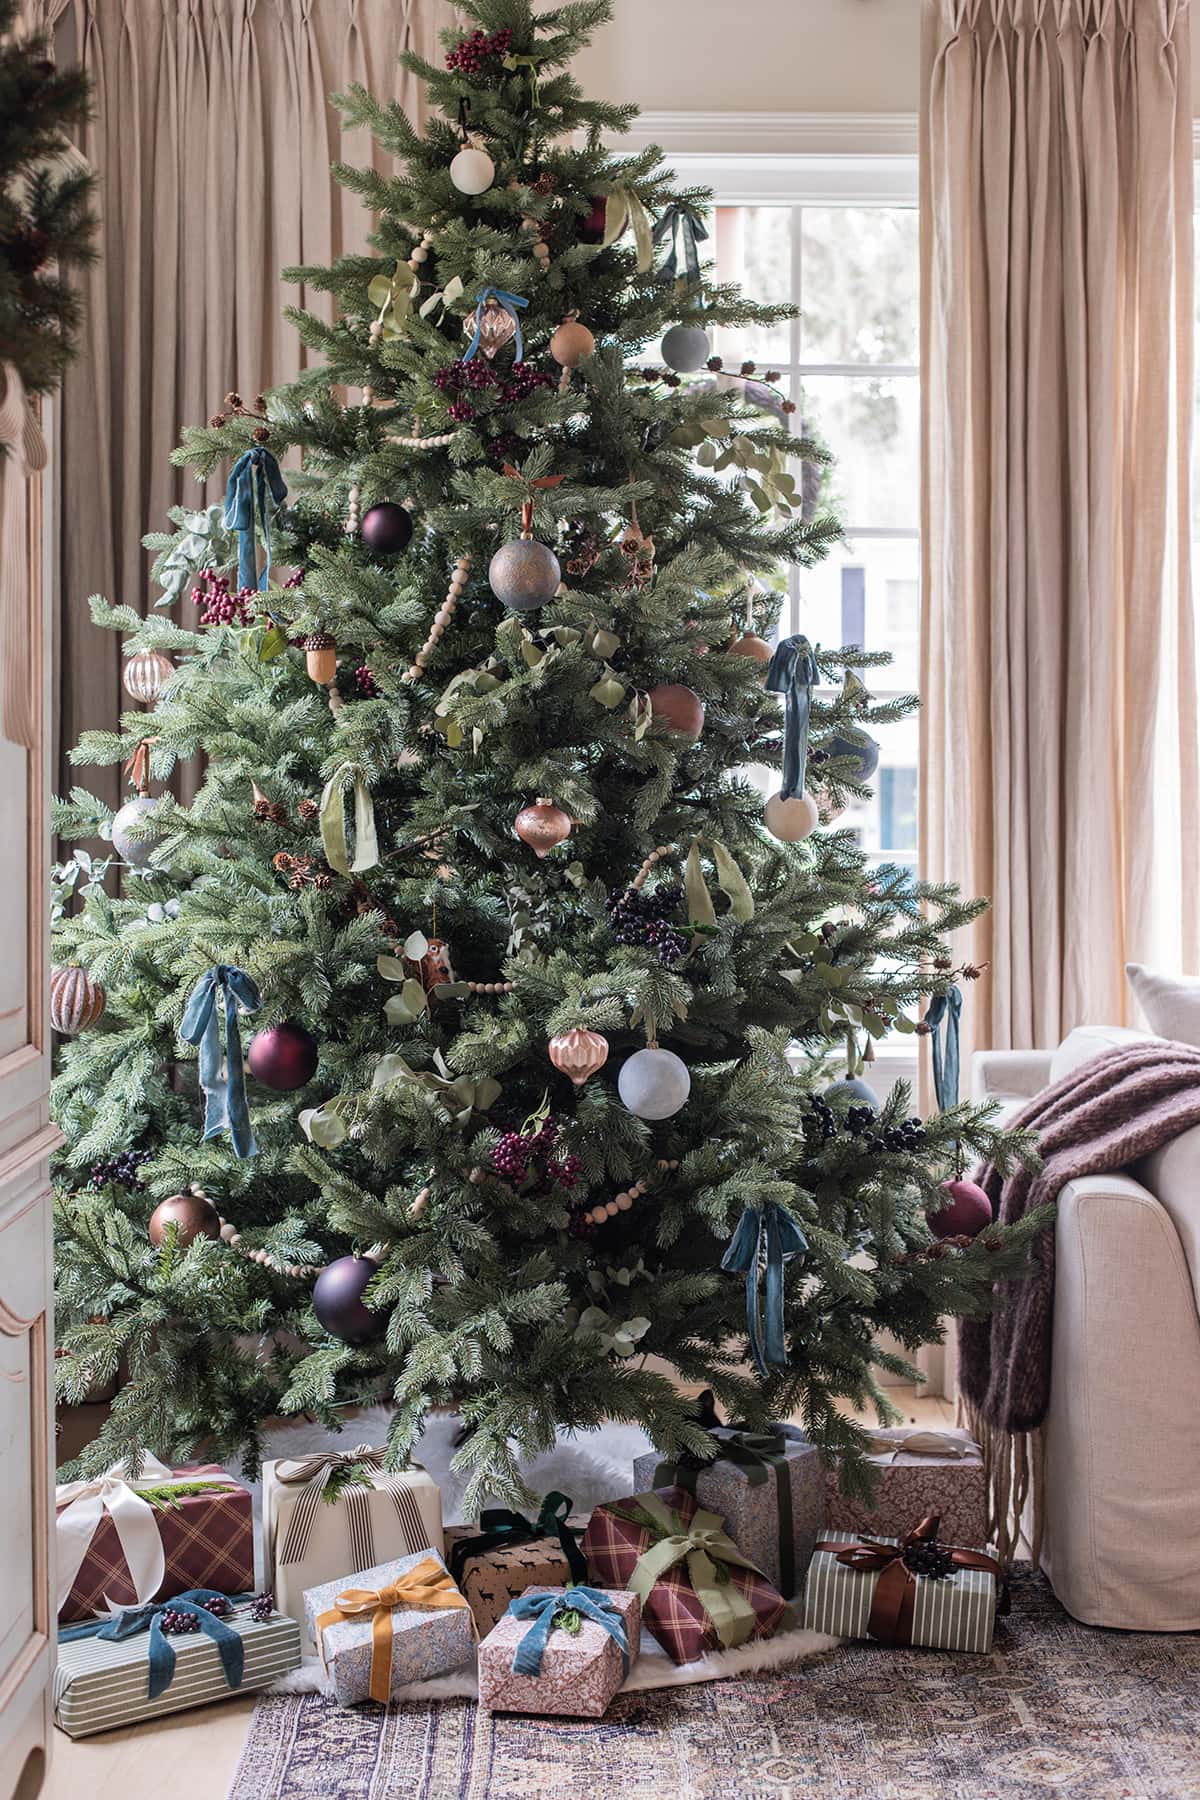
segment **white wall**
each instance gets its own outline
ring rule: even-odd
[[[612,100],[632,100],[646,111],[813,112],[897,113],[917,111],[920,51],[920,0],[614,0],[616,14],[573,68],[586,93]]]

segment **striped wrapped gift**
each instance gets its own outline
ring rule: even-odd
[[[838,1558],[838,1551],[850,1551],[851,1541],[819,1544],[809,1566],[804,1597],[804,1628],[845,1638],[873,1638],[882,1642],[986,1654],[991,1649],[998,1604],[997,1566],[980,1552],[948,1552],[992,1565],[988,1567],[959,1567],[938,1579],[910,1574],[911,1635],[891,1635],[879,1631],[871,1616],[880,1582],[892,1569],[849,1566]],[[873,1537],[869,1543],[882,1546],[901,1545],[902,1539]]]
[[[92,1636],[60,1644],[53,1688],[54,1724],[74,1739],[266,1687],[302,1662],[298,1623],[276,1612],[261,1624],[251,1617],[248,1603],[239,1602],[225,1622],[244,1640],[244,1662],[240,1685],[230,1688],[216,1643],[204,1635],[173,1636],[170,1640],[176,1661],[170,1684],[155,1698],[149,1698],[148,1658],[149,1638],[144,1631],[120,1641],[108,1641]]]

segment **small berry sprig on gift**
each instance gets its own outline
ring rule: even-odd
[[[477,28],[446,54],[445,62],[447,70],[467,76],[475,77],[483,74],[502,73],[502,61],[511,49],[513,35],[510,28],[504,27],[489,35],[481,28]],[[501,65],[494,68],[488,65]]]
[[[90,1167],[88,1181],[91,1188],[100,1189],[110,1185],[119,1186],[132,1190],[141,1186],[140,1169],[150,1158],[151,1152],[147,1150],[127,1150],[114,1157],[100,1160]]]
[[[662,883],[648,891],[628,887],[611,891],[607,904],[614,938],[619,944],[645,946],[655,950],[661,963],[668,966],[682,959],[688,949],[688,937],[668,920],[676,913],[683,898],[683,887],[678,883]]]
[[[257,1623],[264,1623],[269,1621],[275,1611],[273,1595],[270,1591],[264,1591],[253,1599],[249,1609],[251,1618]]]
[[[493,1170],[531,1197],[545,1194],[554,1188],[570,1189],[575,1186],[582,1166],[579,1157],[572,1153],[558,1151],[559,1126],[557,1121],[550,1117],[547,1100],[538,1111],[525,1121],[520,1131],[505,1133],[490,1153]]]
[[[250,588],[241,589],[234,594],[231,590],[231,579],[209,567],[201,570],[190,596],[193,603],[201,609],[199,623],[205,625],[250,624],[262,597],[257,590]]]

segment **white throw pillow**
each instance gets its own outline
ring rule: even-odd
[[[1155,1035],[1200,1048],[1200,978],[1162,975],[1134,962],[1126,965],[1126,974],[1134,996]]]
[[[1115,1049],[1146,1041],[1154,1035],[1130,1028],[1117,1026],[1081,1026],[1073,1029],[1053,1054],[1049,1072],[1049,1084],[1054,1084],[1086,1063]]]

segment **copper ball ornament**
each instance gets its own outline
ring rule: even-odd
[[[548,1053],[550,1060],[559,1071],[567,1075],[576,1087],[580,1087],[605,1064],[609,1053],[608,1041],[601,1033],[577,1028],[558,1034],[549,1040]]]
[[[819,823],[818,809],[811,796],[806,793],[784,799],[780,793],[769,797],[764,810],[764,822],[768,831],[782,842],[798,842],[809,836]]]
[[[220,1236],[220,1220],[216,1208],[206,1196],[189,1192],[177,1194],[161,1202],[151,1215],[148,1225],[148,1234],[153,1245],[158,1248],[164,1241],[170,1227],[174,1226],[178,1247],[185,1248],[201,1236],[216,1241]]]
[[[702,369],[711,354],[710,339],[702,326],[678,324],[668,329],[662,339],[660,348],[663,361],[673,370],[680,373],[690,373]]]
[[[573,369],[585,358],[593,354],[595,349],[595,339],[593,333],[576,319],[572,317],[563,321],[552,334],[549,344],[550,355],[564,368]]]
[[[350,1345],[362,1345],[381,1334],[387,1325],[384,1315],[373,1311],[364,1304],[362,1295],[380,1267],[371,1257],[347,1256],[336,1260],[321,1270],[315,1281],[312,1296],[313,1309],[323,1329]]]
[[[494,552],[489,565],[488,578],[493,592],[501,602],[517,612],[536,609],[552,599],[561,581],[561,570],[557,557],[549,547],[531,539],[517,538],[503,545]]]
[[[305,1086],[315,1075],[319,1059],[319,1044],[315,1036],[296,1021],[287,1020],[259,1031],[251,1041],[246,1058],[250,1071],[259,1082],[275,1091],[290,1092]]]
[[[491,187],[495,177],[495,166],[490,156],[477,145],[466,144],[457,153],[449,165],[449,172],[452,183],[461,192],[469,196],[479,196]]]
[[[50,979],[50,1017],[53,1030],[64,1035],[76,1035],[94,1026],[104,1013],[107,1001],[106,989],[84,969],[76,966],[52,967]]]
[[[559,844],[569,837],[572,827],[570,816],[549,798],[538,798],[534,803],[521,809],[514,822],[514,828],[518,837],[534,850],[539,859],[543,859]]]
[[[159,801],[147,795],[138,795],[126,802],[113,817],[111,832],[111,839],[115,851],[131,867],[139,869],[147,867],[155,850],[162,841],[162,833],[154,833],[134,835],[130,828],[138,825],[155,812]]]
[[[732,641],[727,648],[727,654],[756,661],[764,665],[770,662],[772,654],[771,645],[763,638],[753,633],[743,633]]]
[[[928,1216],[928,1224],[935,1237],[942,1238],[962,1235],[974,1238],[993,1221],[993,1210],[991,1200],[983,1188],[970,1179],[960,1178],[941,1183],[941,1189],[950,1203],[937,1212]]]
[[[175,665],[170,657],[160,651],[142,650],[127,658],[123,674],[123,685],[131,697],[144,705],[154,705],[175,672]]]
[[[395,554],[404,550],[411,540],[414,526],[411,514],[400,504],[385,501],[373,505],[363,516],[360,529],[363,542],[370,549],[378,554]]]
[[[652,709],[652,722],[664,724],[671,732],[694,741],[698,740],[703,729],[705,717],[705,704],[695,692],[684,684],[668,683],[655,686],[649,693]]]

